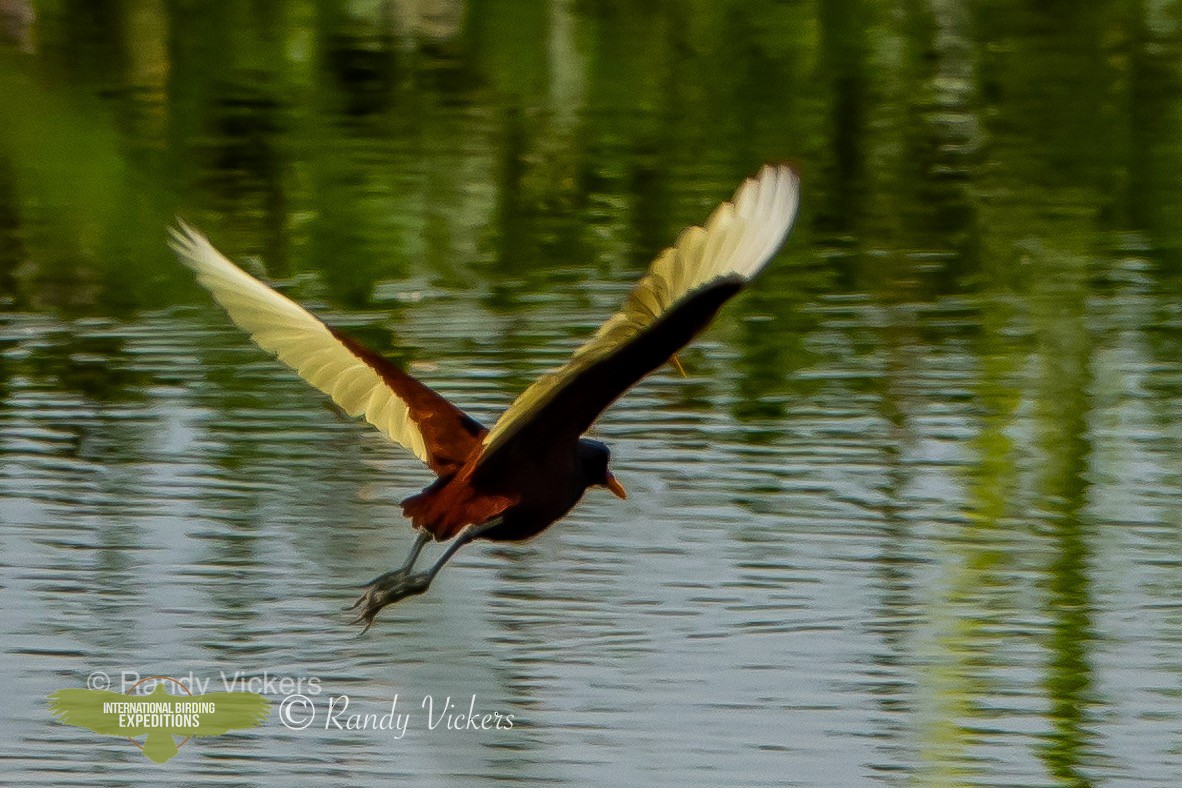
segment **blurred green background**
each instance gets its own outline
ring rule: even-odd
[[[766,160],[794,160],[804,171],[808,198],[798,240],[827,253],[820,288],[856,285],[889,301],[988,289],[1011,291],[1026,303],[1053,279],[1064,295],[1120,277],[1096,259],[1139,255],[1154,282],[1175,275],[1178,240],[1179,11],[1174,3],[870,2],[449,2],[40,2],[4,1],[2,177],[4,294],[10,306],[107,314],[163,304],[185,278],[160,254],[161,228],[178,211],[222,234],[237,250],[265,255],[276,276],[314,268],[341,303],[364,304],[377,281],[412,274],[464,281],[529,275],[538,256],[562,265],[640,265],[686,221],[695,221],[740,178]],[[1044,260],[1079,256],[1078,265]]]
[[[453,785],[482,776],[588,785],[609,762],[617,784],[1179,784],[1182,772],[1182,3],[1171,0],[372,0],[342,1],[0,0],[0,569],[10,641],[0,674],[28,690],[17,719],[1,727],[21,780],[44,785],[47,755],[68,741],[73,772],[133,767],[131,752],[54,728],[34,700],[98,666],[152,663],[160,673],[240,662],[330,673],[357,694],[459,681],[531,721],[507,744],[422,738],[393,752],[380,737],[363,745],[308,733],[204,746],[182,772],[269,782],[320,769],[358,785],[392,775]],[[620,506],[589,498],[565,527],[529,546],[473,554],[429,596],[355,644],[334,611],[361,581],[399,561],[410,534],[398,524],[397,500],[428,480],[406,457],[317,408],[320,400],[237,335],[166,250],[165,227],[181,214],[223,250],[417,372],[485,421],[608,315],[655,254],[765,162],[788,160],[803,173],[802,213],[785,251],[686,358],[690,379],[660,373],[603,420],[633,499]],[[100,605],[99,616],[78,616],[79,588]]]

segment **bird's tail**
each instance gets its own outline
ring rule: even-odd
[[[501,514],[514,503],[513,499],[503,496],[478,493],[465,483],[448,483],[442,479],[423,491],[404,500],[401,505],[403,513],[416,529],[422,529],[432,534],[436,541],[448,541],[468,525],[485,522]]]

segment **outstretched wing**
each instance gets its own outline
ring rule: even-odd
[[[722,305],[739,291],[771,259],[791,230],[798,206],[799,178],[789,166],[767,166],[740,186],[732,201],[720,204],[703,227],[691,227],[683,232],[674,245],[660,254],[626,300],[623,309],[604,323],[593,338],[577,349],[566,365],[539,378],[512,403],[486,436],[478,467],[503,452],[533,451],[535,447],[578,438],[613,401],[650,372],[659,367],[707,326]]]
[[[376,353],[340,332],[330,328],[302,307],[241,270],[216,250],[202,234],[181,221],[178,228],[171,228],[171,247],[239,327],[247,331],[258,346],[272,353],[314,387],[327,394],[350,416],[362,416],[391,439],[407,448],[441,476],[457,470],[479,445],[486,429],[428,387]]]

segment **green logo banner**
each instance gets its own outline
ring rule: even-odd
[[[197,695],[173,695],[165,691],[164,681],[176,681],[165,677],[153,677],[162,679],[148,695],[132,696],[110,691],[78,688],[60,690],[49,696],[51,712],[63,723],[88,729],[100,734],[127,737],[140,747],[145,756],[157,763],[164,763],[178,754],[179,747],[174,737],[184,737],[181,746],[191,737],[220,735],[232,730],[261,726],[270,713],[270,703],[263,695],[251,692],[220,692]],[[142,746],[134,740],[136,736],[147,736]]]

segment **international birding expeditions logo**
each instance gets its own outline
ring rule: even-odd
[[[130,686],[127,694],[102,689],[86,688],[62,689],[49,696],[50,710],[62,723],[88,729],[100,734],[127,737],[153,762],[164,763],[178,754],[179,748],[195,736],[213,736],[261,725],[270,713],[270,702],[263,696],[251,691],[218,692],[195,695],[179,680],[163,676],[150,676]],[[149,680],[156,683],[148,694],[131,695],[135,689]],[[146,737],[141,745],[135,737]],[[178,744],[175,737],[182,737]]]

